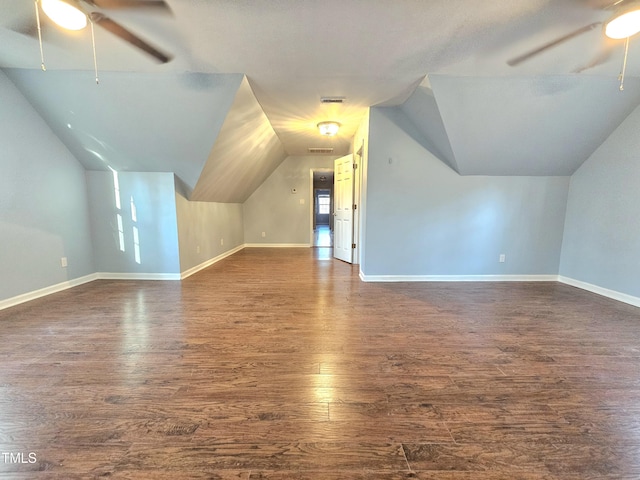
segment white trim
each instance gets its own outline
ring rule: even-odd
[[[249,248],[310,248],[312,245],[308,243],[298,244],[288,244],[266,243],[252,243],[248,244],[244,244],[244,247]]]
[[[97,272],[97,279],[106,280],[152,280],[157,281],[180,280],[180,273],[127,273]]]
[[[62,291],[86,283],[97,280],[123,280],[127,281],[134,280],[179,281],[214,263],[243,249],[246,245],[241,245],[182,273],[128,273],[98,272],[37,290],[18,295],[4,300],[0,300],[0,310],[15,306],[26,302]]]
[[[219,255],[196,266],[186,270],[181,273],[180,278],[184,279],[214,264],[227,257],[232,255],[245,248],[245,245],[240,245]]]
[[[569,277],[559,276],[558,279],[559,282],[565,284],[578,288],[625,303],[638,307],[640,307],[640,297],[637,297],[612,290],[570,278]]]
[[[95,273],[80,277],[40,289],[15,296],[4,300],[0,300],[0,310],[4,309],[49,295],[93,281],[98,279],[98,275]]]
[[[563,276],[553,275],[365,275],[361,270],[358,275],[362,281],[367,282],[551,282],[555,281],[591,292],[618,301],[640,308],[640,298]],[[274,248],[311,247],[307,244],[243,244],[180,274],[158,273],[117,273],[101,272],[91,274],[3,300],[0,300],[0,310],[8,308],[90,282],[98,279],[113,280],[181,280],[247,247],[269,247]]]
[[[558,275],[365,275],[361,270],[359,274],[361,280],[365,282],[551,282],[558,281]]]

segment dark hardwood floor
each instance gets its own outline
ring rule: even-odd
[[[462,283],[366,284],[359,281],[356,267],[323,257],[323,249],[246,249],[181,282],[98,281],[0,312],[0,479],[265,479],[580,480],[640,478],[640,309],[556,283]]]

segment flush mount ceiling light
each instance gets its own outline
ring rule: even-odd
[[[54,22],[65,29],[72,30],[80,30],[87,26],[87,15],[72,4],[62,0],[41,0],[41,6],[46,15]]]
[[[617,12],[613,18],[606,22],[604,27],[606,36],[613,39],[622,39],[630,37],[640,32],[640,4],[636,3],[631,7],[623,8]]]
[[[324,136],[335,136],[338,132],[341,125],[337,122],[333,121],[324,121],[317,124],[320,134]]]

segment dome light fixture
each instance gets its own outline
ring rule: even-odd
[[[628,38],[640,32],[640,4],[636,3],[633,7],[620,9],[613,18],[606,22],[604,28],[606,36],[613,39],[621,39]]]
[[[87,16],[73,4],[63,0],[41,0],[41,6],[43,11],[53,22],[62,27],[69,30],[80,30],[86,27],[87,23]]]
[[[333,121],[324,121],[317,124],[318,129],[320,134],[324,136],[335,136],[338,132],[341,125],[337,122]]]

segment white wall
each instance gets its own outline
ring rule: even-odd
[[[92,234],[95,254],[95,265],[98,272],[124,274],[134,278],[163,278],[153,274],[179,274],[180,270],[174,178],[174,173],[126,172],[119,172],[120,208],[116,206],[113,176],[112,172],[88,171],[87,178],[89,189]],[[123,217],[124,252],[120,248],[117,218],[118,213]],[[135,253],[134,228],[138,230],[140,262],[136,261]],[[131,197],[135,200],[136,221],[132,217]]]
[[[640,298],[640,135],[640,107],[636,109],[572,176],[569,193],[560,272],[564,277]]]
[[[369,149],[367,162],[365,240],[361,269],[365,276],[514,275],[558,275],[569,177],[510,177],[460,176],[399,127],[398,117],[405,115],[399,108],[372,108],[370,115]],[[506,254],[506,263],[498,263],[500,253]]]
[[[310,245],[311,217],[311,183],[310,173],[311,169],[333,169],[333,160],[337,157],[321,156],[288,156],[267,179],[247,200],[243,205],[244,219],[244,241],[248,244],[267,244]],[[294,187],[298,193],[291,193]],[[261,232],[265,232],[266,236],[262,237]]]
[[[83,277],[93,272],[92,251],[86,186],[83,168],[53,133],[4,73],[0,69],[0,142],[2,146],[0,157],[0,301]],[[61,268],[61,257],[68,257],[68,267]]]

